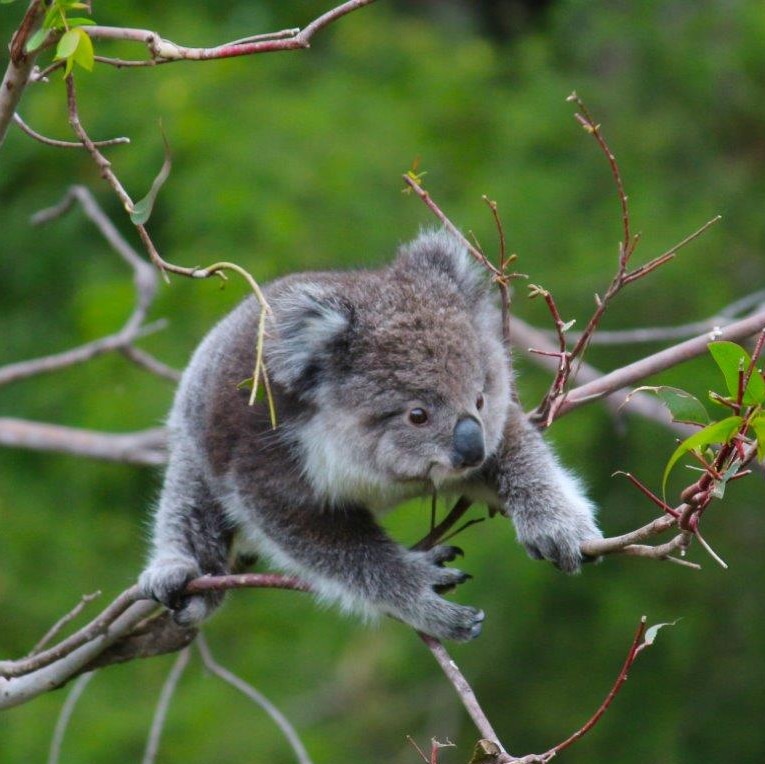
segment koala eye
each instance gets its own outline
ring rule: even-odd
[[[484,397],[482,393],[479,393],[479,394],[476,400],[476,407],[478,411],[482,410],[485,400],[484,402]]]
[[[426,410],[419,407],[417,407],[410,410],[408,414],[408,418],[410,423],[420,426],[425,424],[428,420],[428,414]]]

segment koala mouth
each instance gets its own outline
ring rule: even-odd
[[[427,481],[437,488],[448,482],[458,480],[465,477],[479,468],[481,464],[463,467],[456,467],[451,464],[445,464],[438,462],[434,462],[429,468],[427,472]]]

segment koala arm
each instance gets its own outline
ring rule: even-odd
[[[217,592],[194,596],[184,596],[182,592],[190,580],[206,574],[217,575],[228,573],[228,559],[232,536],[232,529],[219,502],[214,497],[202,476],[202,464],[194,454],[177,448],[171,455],[160,500],[154,520],[152,550],[149,561],[138,582],[144,595],[157,600],[173,611],[174,619],[182,625],[193,625],[207,617],[222,601],[223,595]]]
[[[497,450],[484,469],[483,476],[496,500],[497,509],[513,520],[519,540],[525,547],[530,556],[551,561],[560,569],[569,573],[577,572],[582,563],[591,560],[581,555],[580,546],[584,540],[603,537],[595,521],[595,508],[583,491],[576,478],[561,466],[552,450],[516,403],[511,403],[501,443]]]

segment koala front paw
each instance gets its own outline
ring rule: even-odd
[[[204,620],[217,606],[223,597],[220,593],[213,593],[202,595],[185,595],[184,591],[189,581],[204,574],[194,560],[182,558],[159,559],[150,564],[139,577],[138,584],[143,595],[159,602],[172,611],[173,619],[181,626],[193,626]]]
[[[583,516],[562,515],[558,516],[540,518],[538,522],[517,524],[518,538],[532,558],[548,560],[565,573],[578,573],[583,563],[592,562],[596,559],[581,553],[581,543],[590,539],[602,538],[602,534],[591,517]]]

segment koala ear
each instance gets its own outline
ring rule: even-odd
[[[423,230],[416,239],[400,248],[394,267],[425,279],[446,276],[452,280],[469,303],[473,303],[486,297],[489,293],[490,281],[487,274],[473,261],[466,249],[459,239],[443,228],[438,230]]]
[[[271,379],[291,392],[306,393],[315,385],[317,376],[330,362],[333,351],[342,340],[351,325],[352,307],[323,285],[309,282],[299,282],[290,285],[269,301],[274,314],[268,319],[265,344],[266,364]]]

